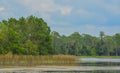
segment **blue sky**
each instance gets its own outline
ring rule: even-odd
[[[0,0],[0,21],[4,19],[7,19],[11,17],[18,18],[22,16],[26,17],[31,15],[35,15],[35,16],[43,18],[48,24],[51,28],[52,31],[58,31],[60,34],[69,35],[74,32],[79,32],[80,34],[84,33],[93,35],[98,36],[100,31],[104,31],[106,35],[113,35],[116,33],[120,33],[120,0]]]

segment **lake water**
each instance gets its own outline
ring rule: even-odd
[[[80,58],[77,60],[84,62],[120,62],[120,59],[116,58]]]
[[[37,71],[18,71],[14,72],[5,72],[8,73],[120,73],[120,71],[49,71],[45,72]],[[4,71],[3,73],[5,73]],[[1,73],[1,72],[0,71],[0,73]]]
[[[78,60],[82,62],[80,65],[83,66],[120,66],[120,59],[110,58],[79,58]]]
[[[120,68],[120,59],[108,58],[80,58],[76,60],[81,62],[80,63],[78,67],[81,66],[82,68],[82,66],[86,67],[86,70],[82,70],[78,71],[80,70],[65,71],[57,71],[59,70],[55,71],[48,71],[50,70],[46,71],[34,70],[24,70],[10,71],[7,72],[3,71],[4,72],[1,71],[0,73],[120,73],[120,69],[119,71],[117,68],[113,70],[111,69],[115,67],[116,67],[116,66]],[[102,67],[105,69],[103,70],[96,70],[98,69],[93,70],[89,70],[89,68],[87,71],[87,67],[88,65],[90,69],[90,67],[95,67],[96,65],[96,69],[98,67]],[[106,67],[111,67],[110,71],[109,69],[108,71]]]

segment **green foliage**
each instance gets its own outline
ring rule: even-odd
[[[66,35],[61,36],[58,32],[55,31],[51,33],[52,36],[54,40],[53,43],[55,52],[54,50],[54,54],[66,54],[70,55],[85,56],[113,56],[120,55],[120,35],[118,32],[117,34],[113,36],[109,36],[105,35],[105,34],[102,30],[100,33],[100,37],[98,37],[92,36],[88,34],[80,34],[77,32],[75,32],[69,36],[64,36]],[[53,34],[54,32],[54,36]]]
[[[34,16],[30,16],[26,18],[22,17],[17,20],[18,19],[12,18],[8,19],[8,21],[4,20],[0,23],[0,44],[1,42],[0,47],[0,54],[6,54],[10,52],[13,54],[17,54],[32,55],[42,55],[51,54],[53,53],[52,46],[52,42],[50,34],[50,29],[47,25],[47,24],[42,18],[38,18]]]

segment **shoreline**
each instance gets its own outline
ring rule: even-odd
[[[96,66],[41,66],[29,67],[25,67],[19,66],[21,67],[17,66],[12,66],[14,67],[10,66],[12,67],[8,66],[10,67],[2,67],[4,68],[0,67],[0,72],[3,71],[3,72],[16,71],[34,71],[32,70],[39,71],[86,71],[99,70],[120,70],[120,66],[111,66],[113,67],[105,66],[107,67],[101,66],[102,67]]]

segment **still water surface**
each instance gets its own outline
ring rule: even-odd
[[[44,72],[38,71],[16,71],[12,72],[0,72],[1,73],[120,73],[120,71],[48,71]]]
[[[78,60],[83,63],[79,64],[82,66],[120,66],[120,59],[110,58],[79,58]]]

